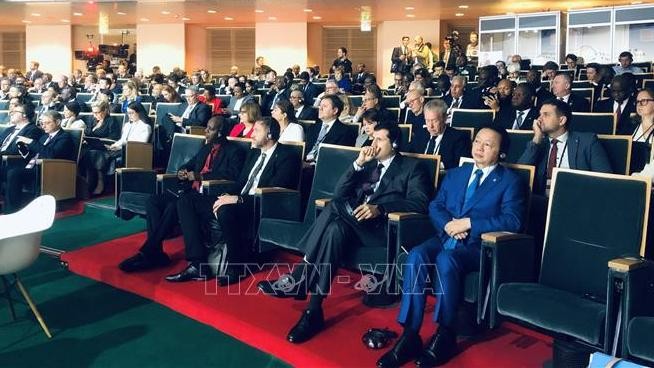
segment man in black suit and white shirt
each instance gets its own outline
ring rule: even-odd
[[[297,299],[305,298],[308,291],[312,293],[308,308],[303,312],[299,321],[286,336],[289,342],[298,344],[309,340],[324,328],[322,302],[329,292],[331,283],[345,253],[353,247],[385,247],[387,243],[387,214],[391,212],[412,212],[425,213],[432,190],[427,172],[418,160],[401,156],[396,148],[400,138],[400,129],[396,124],[381,122],[375,128],[372,146],[362,148],[358,157],[337,183],[334,198],[320,215],[298,243],[305,251],[304,263],[295,266],[292,272],[275,281],[262,281],[258,285],[261,291],[269,295],[282,298],[293,297]],[[291,288],[285,289],[288,284]]]
[[[535,93],[533,87],[527,83],[521,83],[514,89],[510,106],[501,106],[495,117],[494,124],[498,125],[505,129],[522,130],[531,130],[532,128],[534,119],[538,118],[539,113],[538,109],[534,107]]]
[[[311,77],[308,72],[305,71],[300,73],[300,78],[301,80],[300,85],[300,89],[303,94],[304,100],[310,105],[315,97],[316,98],[320,93],[319,88],[311,81]]]
[[[310,105],[306,105],[304,101],[305,101],[302,91],[298,90],[293,90],[290,94],[290,101],[293,106],[295,114],[297,120],[309,120],[314,121],[318,119],[318,110]]]
[[[0,101],[4,101],[9,100],[10,96],[9,95],[9,91],[11,86],[11,82],[9,78],[3,77],[0,80]]]
[[[212,115],[211,107],[205,103],[201,103],[198,99],[199,91],[197,87],[191,86],[185,89],[186,104],[180,105],[180,111],[182,114],[178,116],[171,114],[170,119],[180,127],[195,126],[199,126],[206,127],[208,121]]]
[[[391,69],[391,73],[406,73],[409,71],[411,63],[411,51],[409,47],[410,40],[410,36],[402,36],[401,46],[393,48],[391,59],[392,63]]]
[[[278,99],[282,98],[289,99],[290,94],[290,90],[287,85],[287,81],[285,77],[281,76],[275,77],[275,81],[267,95],[265,96],[261,107],[262,115],[269,116],[276,103]]]
[[[184,238],[186,259],[190,262],[182,272],[165,277],[168,282],[183,282],[193,280],[203,280],[212,275],[208,269],[200,269],[200,265],[207,262],[208,253],[205,244],[209,240],[212,244],[225,243],[227,248],[227,257],[230,264],[242,264],[249,261],[252,241],[254,241],[255,231],[253,227],[254,195],[257,188],[270,187],[280,187],[297,190],[301,164],[301,159],[291,147],[278,143],[280,132],[279,122],[269,117],[265,117],[255,123],[252,137],[254,149],[250,150],[239,176],[232,188],[225,195],[221,195],[217,199],[206,196],[189,196],[181,198],[177,203],[177,209]],[[235,282],[244,275],[242,267],[230,266],[219,280],[220,285]],[[212,239],[207,239],[204,235],[205,226],[215,219],[217,222],[218,232],[212,231]]]
[[[447,104],[448,108],[447,112],[448,114],[447,125],[451,124],[452,113],[453,109],[477,109],[482,108],[480,99],[477,95],[470,93],[465,93],[465,90],[467,82],[465,77],[461,76],[455,76],[452,80],[449,95],[443,97],[443,101]]]
[[[305,147],[307,153],[305,159],[308,163],[317,161],[318,155],[318,151],[320,144],[324,143],[348,146],[353,146],[356,140],[356,131],[348,128],[338,119],[343,109],[343,102],[335,95],[325,95],[321,100],[319,105],[318,116],[321,122],[314,124],[308,131],[306,135]]]
[[[10,126],[0,133],[0,155],[18,155],[19,153],[17,143],[17,138],[20,136],[29,138],[34,140],[38,140],[44,132],[30,121],[33,119],[33,109],[23,104],[18,103],[10,108],[9,115],[9,122]]]
[[[575,95],[571,93],[572,81],[570,75],[567,73],[562,73],[556,75],[552,81],[552,92],[558,100],[564,101],[566,103],[570,106],[573,112],[590,112],[590,102],[583,97]]]
[[[30,64],[30,69],[26,74],[25,78],[30,81],[30,86],[37,78],[41,78],[43,76],[43,72],[39,70],[39,66],[40,66],[39,62],[33,60]]]
[[[598,101],[595,105],[594,112],[603,113],[615,113],[618,117],[616,134],[632,135],[636,127],[631,120],[631,114],[636,112],[636,106],[635,85],[633,75],[629,73],[624,74],[616,75],[612,80],[610,89],[611,93],[611,98]]]
[[[459,166],[459,161],[461,157],[469,157],[471,150],[471,140],[468,132],[449,127],[445,124],[447,117],[447,107],[443,101],[435,99],[425,104],[423,111],[426,127],[416,131],[410,145],[410,151],[416,153],[440,155],[443,168],[448,169]]]

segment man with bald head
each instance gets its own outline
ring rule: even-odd
[[[414,37],[414,48],[412,52],[412,56],[414,59],[415,64],[419,64],[431,70],[432,66],[430,60],[430,55],[431,51],[425,44],[422,36],[418,35]]]
[[[630,135],[634,132],[636,125],[631,123],[631,114],[636,112],[635,81],[633,75],[629,73],[617,75],[613,78],[610,86],[611,98],[599,101],[595,105],[594,112],[614,113],[618,118],[616,133]]]

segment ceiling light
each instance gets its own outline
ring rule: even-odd
[[[40,13],[31,13],[31,16],[38,17],[42,16],[41,15]]]
[[[313,16],[312,19],[316,20],[320,20],[323,18],[320,16]]]
[[[259,9],[255,9],[255,13],[264,13],[264,10]]]
[[[308,13],[314,11],[311,9],[307,9],[309,8],[303,10],[303,11]]]
[[[29,20],[22,20],[22,23],[29,24],[30,24],[33,22]]]
[[[187,17],[182,17],[182,20],[185,21],[189,21],[192,19]]]
[[[459,6],[458,7],[458,8],[463,9],[467,9],[470,7],[467,5],[461,5]]]
[[[457,17],[461,17],[464,16],[464,13],[455,13],[456,18]]]
[[[413,18],[416,16],[413,14],[406,14],[406,17]]]
[[[115,14],[123,16],[127,14],[124,12],[118,12]]]
[[[415,10],[415,7],[414,7],[408,6],[410,7],[405,7],[405,10]]]
[[[73,16],[83,16],[83,14],[79,12],[75,12],[74,11]]]
[[[150,20],[147,18],[140,18],[140,21],[143,22],[147,22]]]
[[[170,11],[169,11],[163,10],[165,11],[161,11],[162,16],[163,15],[167,15],[171,14]]]
[[[269,17],[268,16],[268,20],[274,21],[278,19],[277,18],[273,16]]]
[[[207,10],[207,13],[214,14],[218,12],[215,10]]]
[[[229,21],[231,21],[235,19],[231,17],[230,17],[224,17],[224,20]]]
[[[633,5],[642,4],[642,1],[632,1],[631,4]]]
[[[68,23],[70,23],[70,20],[66,19],[61,19],[61,22]]]

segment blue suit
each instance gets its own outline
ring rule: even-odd
[[[449,170],[436,197],[429,205],[429,215],[436,232],[435,236],[411,250],[403,270],[403,293],[398,322],[419,332],[422,321],[426,297],[425,293],[431,272],[434,272],[433,287],[438,299],[433,319],[440,324],[452,328],[456,319],[457,309],[463,293],[463,282],[466,274],[479,269],[481,236],[485,232],[500,231],[519,232],[523,227],[528,195],[527,186],[518,175],[500,165],[491,171],[464,206],[464,198],[472,172],[473,165],[467,165]],[[442,245],[450,238],[444,230],[446,224],[453,219],[466,217],[471,219],[471,228],[466,239],[457,242],[454,249],[444,249]],[[435,270],[430,265],[436,265]]]

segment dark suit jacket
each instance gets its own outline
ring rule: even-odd
[[[632,135],[636,126],[632,124],[630,115],[636,112],[636,96],[630,96],[618,120],[617,125],[616,134]],[[614,113],[614,101],[613,97],[608,99],[599,101],[595,104],[593,112],[602,113]]]
[[[599,172],[611,173],[612,169],[606,152],[595,134],[592,133],[568,131],[567,146],[568,164],[571,169]],[[545,194],[547,178],[547,169],[550,147],[550,142],[547,137],[539,144],[534,144],[532,140],[527,143],[526,148],[522,155],[518,160],[519,164],[536,165],[536,174],[534,186],[534,192],[538,194]]]
[[[182,122],[183,126],[201,126],[206,127],[208,121],[212,115],[212,111],[211,107],[206,104],[198,102],[190,113],[188,118],[184,118]],[[184,112],[189,104],[184,103],[179,106],[179,111],[180,117]]]
[[[271,90],[266,95],[263,100],[262,106],[261,107],[261,111],[264,116],[269,116],[271,113],[272,106],[276,96],[278,92]],[[290,88],[286,87],[277,99],[282,98],[289,99],[290,93]]]
[[[301,158],[294,149],[281,143],[277,143],[277,146],[272,156],[261,174],[257,188],[270,187],[281,187],[291,189],[297,189],[301,166]],[[250,173],[260,156],[260,150],[256,149],[251,149],[246,158],[245,163],[235,184],[231,192],[235,194],[239,194],[246,184]]]
[[[8,155],[19,155],[17,144],[16,146],[16,138],[19,136],[23,136],[35,140],[39,140],[39,139],[43,133],[43,130],[39,128],[34,124],[29,123],[24,127],[17,136],[13,138],[10,144],[5,151],[1,152],[1,154]],[[5,138],[14,133],[15,127],[12,126],[4,130],[0,135],[0,147],[5,139]]]
[[[229,141],[224,141],[221,146],[211,165],[211,171],[202,177],[203,180],[236,180],[240,174],[243,167],[245,156],[245,152],[237,145]],[[205,144],[195,156],[179,168],[184,169],[199,174],[204,166],[207,157],[210,153],[212,148],[212,144]]]
[[[384,174],[375,191],[369,198],[368,203],[381,206],[384,213],[395,212],[412,212],[425,213],[429,199],[432,193],[432,186],[425,168],[418,160],[397,154]],[[372,170],[377,166],[377,161],[373,160],[364,165],[362,170],[356,171],[352,164],[341,177],[336,185],[335,198],[342,198],[353,204],[359,199],[365,197],[362,191],[362,184],[370,178]]]
[[[356,132],[352,129],[350,129],[337,119],[333,124],[329,131],[324,138],[322,142],[323,143],[347,146],[354,146],[356,139]],[[310,152],[316,143],[323,123],[319,122],[315,124],[307,131],[305,139],[305,155]]]
[[[409,67],[409,61],[407,58],[403,61],[399,59],[402,54],[402,47],[395,47],[392,52],[392,56],[391,58],[392,64],[391,69],[391,73],[401,72],[404,73],[408,71]]]
[[[526,185],[521,181],[518,175],[501,165],[497,166],[484,180],[464,206],[464,200],[473,165],[466,165],[449,170],[435,198],[429,205],[429,215],[436,231],[436,240],[443,244],[450,238],[444,230],[446,224],[454,218],[470,218],[471,226],[468,237],[462,241],[466,247],[479,247],[481,243],[481,235],[486,232],[499,231],[519,232],[524,226],[527,206],[528,192]]]
[[[510,107],[501,109],[497,112],[494,120],[494,124],[498,125],[506,129],[512,129],[514,123],[516,119],[516,114],[517,110],[511,106]],[[531,107],[529,113],[525,116],[523,116],[523,120],[519,130],[532,130],[533,125],[533,121],[539,116],[539,111],[536,107]]]
[[[33,82],[35,79],[40,78],[43,76],[43,72],[37,69],[36,71],[32,72],[31,70],[26,73],[25,78],[30,81]]]
[[[39,154],[39,159],[59,159],[76,160],[75,145],[72,136],[62,128],[47,145],[43,145],[49,136],[47,134],[43,134],[38,141],[34,141],[30,144],[28,146],[30,154],[26,158],[27,160],[31,159],[34,155]]]
[[[320,93],[318,86],[311,82],[310,82],[304,87],[300,88],[303,93],[303,97],[306,104],[311,104],[314,98],[316,98]],[[290,92],[289,95],[290,97]]]
[[[303,109],[302,110],[297,118],[299,120],[309,120],[314,121],[318,119],[318,110],[309,105],[304,105]]]
[[[106,138],[114,140],[118,140],[121,136],[122,126],[119,121],[108,116],[105,121],[101,127],[94,131],[93,129],[97,123],[97,121],[93,122],[93,124],[87,126],[84,132],[84,136],[88,136],[102,138]]]
[[[540,109],[540,106],[546,101],[550,99],[555,98],[553,94],[548,90],[544,87],[541,87],[536,93],[536,99],[535,103],[537,108]]]
[[[469,157],[471,154],[471,142],[469,132],[447,127],[443,133],[443,137],[440,143],[439,154],[445,170],[459,166],[459,161],[461,157]],[[410,146],[410,152],[419,153],[424,153],[430,138],[427,130],[423,128],[415,134]]]
[[[458,108],[465,109],[482,109],[489,108],[483,104],[479,96],[475,91],[470,91],[472,92],[464,93],[462,97],[463,99]],[[453,100],[452,96],[448,94],[449,95],[443,96],[443,100],[449,108]]]
[[[586,98],[573,94],[572,93],[569,97],[568,102],[573,112],[590,112],[590,104]]]

